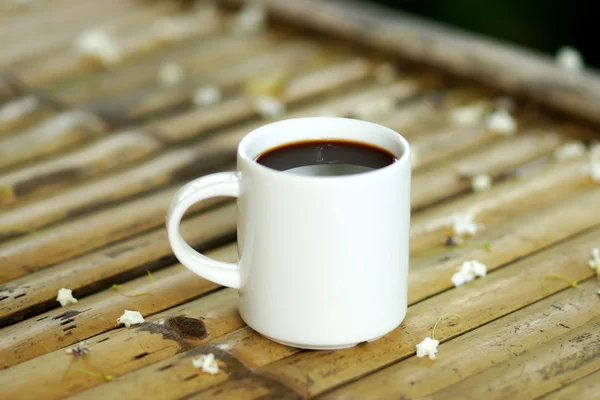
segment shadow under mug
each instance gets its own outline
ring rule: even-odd
[[[376,340],[397,327],[405,317],[407,309],[411,174],[410,149],[405,139],[391,129],[365,121],[331,117],[316,117],[283,120],[266,125],[247,134],[239,144],[237,156],[238,171],[213,174],[199,178],[183,186],[172,199],[167,216],[168,237],[174,253],[183,265],[205,279],[239,290],[239,310],[244,321],[253,329],[272,340],[286,345],[308,349],[335,349],[351,347],[361,342]],[[328,139],[346,140],[374,145],[395,155],[397,161],[385,167],[362,173],[338,176],[305,176],[271,169],[256,162],[257,156],[274,147],[301,141]],[[237,196],[239,262],[228,263],[210,259],[191,248],[180,235],[179,225],[184,212],[195,203],[214,196]]]

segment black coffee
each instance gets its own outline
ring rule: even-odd
[[[396,157],[388,151],[366,143],[341,140],[312,140],[286,144],[270,149],[257,157],[256,161],[260,164],[273,169],[301,175],[322,176],[334,176],[355,174],[385,167],[397,161]]]

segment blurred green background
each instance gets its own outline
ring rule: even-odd
[[[600,67],[600,45],[597,39],[596,30],[592,31],[591,27],[598,24],[598,13],[593,11],[598,3],[593,1],[576,0],[411,0],[369,0],[384,5],[451,25],[470,31],[479,33],[553,55],[563,45],[573,46],[581,52],[586,64],[597,68]]]

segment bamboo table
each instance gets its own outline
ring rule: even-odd
[[[594,72],[566,72],[544,57],[409,17],[354,3],[310,0],[266,0],[269,16],[267,28],[236,35],[237,1],[226,1],[217,9],[210,1],[186,8],[184,2],[115,0],[47,0],[0,10],[0,398],[12,399],[103,398],[319,399],[424,398],[520,399],[539,398],[581,399],[600,398],[600,310],[595,271],[587,265],[592,249],[600,246],[600,186],[589,176],[587,155],[575,152],[567,159],[553,156],[570,140],[593,140],[600,122],[600,79]],[[237,293],[197,277],[177,263],[170,250],[163,225],[168,200],[182,183],[209,172],[233,169],[236,144],[246,132],[273,119],[325,114],[369,119],[405,134],[415,151],[412,194],[411,263],[408,316],[400,327],[380,340],[341,351],[301,351],[270,342],[243,325],[236,311]],[[187,241],[216,259],[236,260],[236,206],[227,198],[195,206],[181,226]],[[82,57],[72,46],[81,30],[106,26],[119,48],[119,62],[106,66]],[[486,228],[458,247],[443,247],[455,213],[469,213]],[[443,319],[435,332],[441,343],[436,360],[415,357],[415,345],[429,335],[436,320],[445,313],[458,313],[461,319]],[[488,275],[456,288],[449,279],[462,262],[474,259],[488,265]],[[485,117],[500,107],[517,120],[516,134],[502,134],[486,125]],[[285,114],[265,118],[253,104],[256,92],[276,97],[286,108]],[[223,100],[204,108],[193,104],[196,88],[217,87]],[[178,64],[184,72],[181,81],[163,85],[156,76],[166,60]],[[212,376],[193,367],[192,358],[213,352],[222,371]],[[127,328],[115,322],[125,309],[141,311],[147,322]],[[79,302],[61,308],[56,298],[58,289],[70,288]],[[486,191],[472,191],[472,178],[486,173],[494,184]],[[78,357],[64,350],[89,340],[89,353]],[[574,287],[555,275],[578,282]]]

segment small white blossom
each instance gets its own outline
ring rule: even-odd
[[[111,37],[107,31],[101,28],[90,28],[79,35],[76,40],[76,47],[82,57],[89,57],[98,60],[104,65],[115,65],[120,59],[120,51],[118,45],[115,40]]]
[[[195,93],[193,97],[193,103],[197,106],[202,107],[206,107],[214,105],[220,102],[222,98],[222,94],[220,90],[217,86],[213,85],[208,85],[198,89]]]
[[[235,34],[248,34],[257,32],[262,30],[265,28],[267,21],[267,13],[262,1],[258,0],[249,0],[236,16],[233,22],[232,29]]]
[[[64,306],[77,303],[78,301],[77,299],[73,297],[72,292],[72,290],[64,288],[62,288],[58,290],[58,294],[56,300],[62,305],[60,306]]]
[[[456,273],[452,276],[451,280],[456,287],[460,286],[475,279],[477,277],[482,277],[486,276],[487,272],[487,267],[483,264],[475,260],[466,261],[458,268]]]
[[[476,234],[483,226],[473,221],[473,215],[469,214],[456,214],[452,216],[453,230],[456,236],[472,236]]]
[[[555,150],[553,155],[556,160],[560,161],[564,161],[574,159],[579,157],[585,154],[586,148],[582,142],[578,141],[571,141],[566,143]]]
[[[589,266],[596,271],[599,276],[600,274],[600,248],[594,248],[591,253],[591,257],[589,261],[588,262]]]
[[[471,181],[473,191],[478,192],[486,190],[492,187],[492,180],[490,176],[486,174],[476,174],[472,179],[472,183]]]
[[[436,354],[438,350],[439,341],[430,337],[426,337],[423,341],[416,345],[416,356],[420,358],[426,356],[428,356],[432,360],[436,360]]]
[[[508,111],[504,110],[497,110],[486,118],[486,125],[487,129],[493,132],[499,133],[507,136],[512,135],[516,132],[517,128],[517,124],[514,118]]]
[[[204,372],[213,375],[219,373],[219,367],[214,357],[214,354],[210,353],[211,354],[202,355],[192,360],[193,366],[200,369]]]
[[[0,123],[12,122],[21,118],[24,116],[33,112],[39,107],[40,103],[37,97],[33,96],[27,96],[10,102],[0,108]]]
[[[163,64],[159,70],[158,75],[158,79],[161,84],[165,86],[173,86],[179,83],[183,80],[184,76],[184,72],[182,68],[179,64],[172,62],[168,62]]]
[[[88,341],[83,341],[73,347],[69,348],[65,350],[66,354],[74,355],[76,357],[80,357],[89,354],[90,350]]]
[[[381,97],[376,99],[371,99],[363,103],[358,105],[352,113],[359,119],[370,120],[390,113],[394,111],[395,105],[395,100],[391,98],[385,97]]]
[[[481,122],[485,110],[482,104],[475,104],[454,108],[450,113],[450,119],[453,124],[457,126],[472,126],[476,125]]]
[[[284,104],[274,97],[268,96],[259,96],[254,101],[254,106],[256,110],[262,117],[266,118],[270,118],[279,116],[285,113],[286,109]]]
[[[390,63],[382,63],[376,66],[374,70],[374,76],[377,83],[384,84],[388,84],[393,82],[397,79],[398,73],[397,69]]]
[[[566,46],[559,49],[556,55],[556,61],[559,67],[567,71],[572,72],[578,72],[584,69],[584,62],[582,56],[574,47]]]
[[[133,311],[125,310],[122,316],[117,319],[117,323],[122,324],[123,324],[127,327],[129,327],[133,325],[140,324],[144,322],[144,319],[141,313],[137,311]]]

